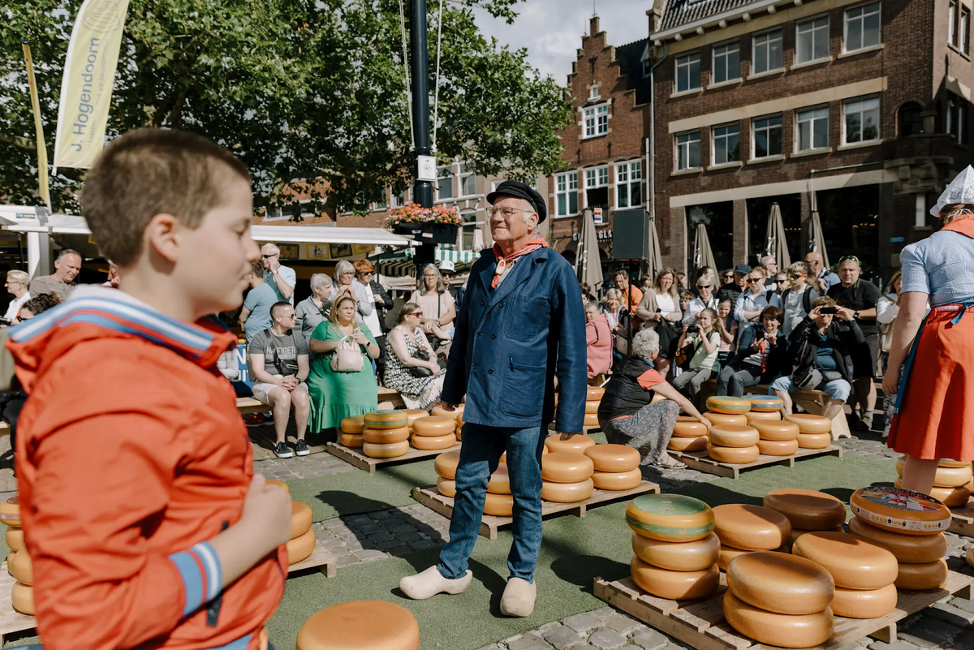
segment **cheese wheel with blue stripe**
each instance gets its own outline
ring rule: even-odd
[[[758,431],[751,427],[738,427],[737,426],[714,426],[710,429],[709,436],[710,443],[715,446],[742,448],[755,446],[758,442],[760,438]]]
[[[309,529],[306,533],[287,542],[286,547],[288,558],[288,564],[292,565],[306,559],[313,553],[316,543],[316,537],[314,531]]]
[[[702,451],[706,449],[709,441],[706,436],[695,438],[677,438],[673,437],[668,441],[667,449],[678,451]]]
[[[753,426],[754,422],[765,421],[778,421],[782,420],[782,415],[780,411],[749,411],[745,416],[748,424]]]
[[[938,464],[939,467],[971,467],[972,463],[968,461],[958,461],[950,459],[939,459]]]
[[[781,457],[794,455],[799,449],[799,445],[798,440],[760,440],[757,444],[760,454],[772,456],[781,456]]]
[[[832,442],[831,433],[809,434],[800,433],[798,439],[799,447],[805,449],[823,449],[828,447]]]
[[[440,494],[449,497],[455,496],[456,492],[456,485],[454,480],[446,479],[438,476],[436,484],[437,490]]]
[[[669,494],[665,495],[643,495],[629,502],[626,509],[626,521],[632,530],[642,536],[665,542],[687,542],[701,539],[709,535],[714,529],[715,522],[713,510],[704,502],[688,496]]]
[[[659,541],[644,537],[632,532],[632,546],[635,553],[641,560],[653,566],[674,571],[700,571],[708,569],[719,560],[720,546],[719,540],[713,532],[701,539],[688,542],[679,543]]]
[[[542,457],[541,470],[542,479],[547,482],[564,483],[577,483],[590,478],[594,470],[594,465],[591,458],[581,453],[567,452],[554,452]]]
[[[381,444],[365,442],[363,445],[363,453],[367,456],[377,458],[394,458],[402,456],[408,453],[410,447],[407,439],[400,442]]]
[[[831,420],[823,416],[810,414],[793,414],[785,416],[785,420],[793,422],[798,425],[801,434],[827,434],[831,432]]]
[[[629,471],[619,472],[605,472],[595,471],[592,476],[594,487],[598,489],[613,491],[631,490],[639,486],[642,481],[642,474],[638,467]]]
[[[396,428],[373,429],[368,427],[363,430],[363,438],[365,443],[382,444],[400,443],[409,439],[410,435],[410,429],[406,425]]]
[[[719,586],[720,571],[716,564],[700,571],[673,571],[657,567],[647,563],[634,555],[630,563],[632,581],[643,590],[657,597],[675,600],[687,600],[703,598],[712,595]]]
[[[746,637],[767,645],[785,648],[802,648],[818,646],[825,643],[834,633],[834,619],[832,610],[828,608],[821,612],[803,615],[792,615],[773,613],[744,603],[728,590],[724,595],[722,603],[725,620],[734,629]]]
[[[725,504],[713,508],[715,526],[714,530],[723,545],[746,550],[758,550],[769,551],[777,549],[784,545],[789,537],[792,527],[787,517],[776,511],[765,507],[743,504]]]
[[[749,426],[747,414],[731,414],[707,412],[703,415],[710,421],[712,425],[719,426],[723,425],[738,426]],[[688,419],[696,421],[696,418],[686,418]]]
[[[706,425],[695,418],[686,416],[680,416],[677,420],[672,436],[682,438],[694,438],[708,435],[708,429]],[[716,425],[718,423],[711,423]]]
[[[443,450],[452,448],[457,442],[457,436],[452,433],[441,436],[422,436],[415,434],[411,437],[411,443],[414,448],[422,450]]]
[[[555,482],[543,481],[541,492],[541,498],[546,501],[562,503],[572,503],[585,500],[592,496],[594,489],[594,483],[592,478],[588,478],[582,481],[571,483]]]
[[[755,462],[759,459],[760,453],[759,449],[756,445],[748,447],[729,447],[719,446],[708,443],[707,448],[707,453],[710,458],[718,462],[732,464],[747,464]]]
[[[775,395],[763,395],[754,394],[746,396],[751,405],[751,410],[761,412],[779,411],[784,405],[783,400]]]
[[[941,558],[933,562],[922,564],[910,564],[900,563],[898,573],[895,583],[896,588],[903,590],[918,591],[937,589],[943,587],[947,580],[948,574],[948,568],[945,560]],[[18,552],[19,557],[22,552]]]
[[[513,496],[508,494],[498,494],[489,492],[485,494],[484,514],[493,516],[506,517],[512,516],[513,508]]]
[[[343,418],[340,425],[340,429],[344,433],[360,435],[364,432],[365,424],[364,415],[356,415]]]
[[[601,444],[588,447],[584,450],[584,454],[592,459],[595,472],[627,472],[639,467],[641,457],[639,451],[627,445],[615,444]]]
[[[404,411],[398,410],[377,410],[364,416],[365,427],[376,429],[393,429],[407,426],[408,422],[408,416]]]
[[[561,440],[561,434],[557,433],[546,438],[544,443],[549,452],[568,452],[580,454],[584,454],[586,449],[595,445],[595,440],[584,434],[576,434],[567,440]]]
[[[456,431],[456,420],[447,416],[429,416],[424,418],[420,418],[414,421],[412,429],[415,435],[437,437],[452,434]]]
[[[706,405],[708,410],[719,413],[734,414],[743,414],[748,412],[751,407],[751,403],[746,399],[737,397],[725,396],[712,396],[707,399]]]
[[[800,433],[798,426],[794,423],[789,421],[769,420],[757,420],[750,425],[759,432],[761,440],[774,441],[788,441],[797,440]]]
[[[902,489],[871,486],[859,489],[850,497],[850,506],[853,513],[861,518],[867,523],[878,528],[908,535],[933,535],[947,530],[952,520],[951,511],[941,503],[924,494]]]

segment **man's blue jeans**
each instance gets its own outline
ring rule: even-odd
[[[532,582],[542,539],[542,507],[540,494],[542,485],[540,464],[545,437],[539,427],[521,429],[488,427],[465,422],[462,431],[462,444],[456,476],[456,493],[450,528],[450,540],[441,550],[437,567],[440,574],[449,579],[462,578],[468,567],[468,561],[478,537],[489,477],[497,468],[501,454],[505,452],[513,498],[513,544],[508,557],[510,576]]]

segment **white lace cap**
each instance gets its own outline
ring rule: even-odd
[[[945,205],[958,204],[966,204],[970,205],[974,204],[974,169],[969,164],[965,169],[961,171],[947,187],[938,200],[935,206],[930,209],[930,214],[936,217],[940,216],[941,211]]]

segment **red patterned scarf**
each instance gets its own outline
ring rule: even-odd
[[[505,274],[509,271],[516,259],[534,252],[539,249],[548,247],[546,240],[542,237],[535,237],[509,256],[504,257],[501,249],[497,243],[494,244],[493,251],[498,260],[494,275],[491,284],[491,290],[497,287]]]

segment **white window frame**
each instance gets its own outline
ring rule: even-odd
[[[609,108],[609,102],[604,102],[599,104],[582,108],[583,118],[583,139],[602,136],[608,134]]]
[[[882,138],[881,133],[881,107],[880,98],[877,94],[872,96],[868,96],[853,98],[843,101],[842,106],[841,141],[843,146],[853,146],[880,142]],[[849,114],[847,109],[850,104],[857,104],[874,101],[876,104],[875,109],[870,108],[865,110],[876,110],[876,138],[867,140],[861,139],[855,142],[849,142],[847,130],[847,117]],[[862,127],[864,120],[860,117],[860,136],[864,132]],[[859,110],[861,117],[865,111]]]
[[[600,84],[597,83],[590,86],[589,100],[600,99]]]
[[[751,161],[757,161],[778,158],[783,156],[784,151],[783,128],[783,113],[777,113],[756,117],[751,120],[751,148]],[[767,131],[767,140],[769,152],[764,156],[757,156],[756,136],[759,130]],[[770,148],[771,140],[770,133],[776,127],[781,134],[779,138],[781,149],[778,153],[770,153]],[[780,121],[777,125],[771,125],[759,128],[757,125],[758,121],[773,120],[775,117]]]
[[[567,172],[556,174],[554,178],[555,194],[555,217],[566,217],[573,216],[578,214],[578,173],[575,169]],[[565,212],[561,213],[559,197],[565,195]],[[571,196],[573,193],[575,197],[575,211],[571,211]]]
[[[465,236],[468,232],[472,234],[472,238],[475,238],[475,233],[481,224],[477,218],[477,210],[465,210],[460,213],[461,218],[463,222],[460,227],[460,250],[473,250],[472,240],[469,249],[464,246],[464,240]],[[473,216],[473,221],[467,221],[465,217],[469,215]]]
[[[288,221],[292,218],[292,214],[285,214],[282,206],[266,206],[264,217],[264,222],[284,221]],[[312,203],[312,199],[303,199],[296,202],[301,206],[300,215],[302,219],[320,216],[318,212],[305,212],[304,206]],[[292,207],[294,202],[288,202],[287,207]],[[326,200],[322,200],[322,206],[326,205]]]
[[[712,56],[711,77],[711,85],[719,85],[741,80],[740,68],[740,41],[736,39],[714,45],[711,49]],[[718,50],[724,48],[736,48],[737,64],[733,69],[729,69],[728,60],[731,51],[726,49],[719,54]],[[725,59],[722,64],[724,71],[728,76],[722,80],[717,80],[718,62],[718,55]]]
[[[794,117],[794,152],[801,153],[819,151],[824,151],[829,149],[829,105],[820,105],[795,110]],[[815,141],[815,127],[816,123],[824,119],[825,121],[825,128],[826,142],[824,146],[816,147],[814,143]],[[808,124],[810,148],[801,148],[801,128],[803,124]],[[825,110],[825,116],[809,116],[808,114]]]
[[[472,171],[468,171],[468,166],[465,164],[461,164],[459,168],[459,193],[458,197],[468,197],[477,195],[476,186],[476,174]],[[474,179],[474,191],[470,193],[465,192],[464,187],[466,180],[472,176]]]
[[[751,75],[757,75],[770,74],[784,69],[783,43],[783,29],[779,27],[752,35]],[[769,68],[766,70],[757,70],[755,53],[759,47],[764,47],[767,52],[767,57]],[[778,41],[779,65],[776,67],[770,67],[772,46],[771,45],[774,40]],[[760,44],[756,43],[758,38],[766,38],[765,43]],[[773,34],[777,34],[777,38],[771,38]]]
[[[959,4],[957,0],[949,0],[948,31],[948,43],[956,47],[958,44],[958,6]]]
[[[970,55],[970,49],[971,10],[967,7],[962,5],[960,8],[958,43],[959,49],[965,54]]]
[[[965,129],[967,116],[966,117],[967,107],[966,102],[961,98],[950,95],[947,100],[945,132],[953,138],[957,145],[963,145],[966,137]]]
[[[741,162],[740,153],[740,139],[741,135],[739,122],[734,122],[711,126],[711,165],[716,166],[735,164]],[[736,135],[738,140],[738,160],[726,160],[722,162],[718,162],[716,158],[717,150],[717,142],[718,138],[728,140],[725,144],[725,150],[729,153],[731,148],[727,146],[732,136],[731,134],[724,134],[718,135],[717,131],[721,129],[728,129],[736,127],[737,131]]]
[[[642,206],[644,200],[644,194],[642,190],[643,179],[642,168],[642,160],[637,159],[615,164],[615,209],[625,209]],[[640,201],[634,206],[632,200],[632,188],[635,184],[639,189]],[[624,206],[619,198],[624,194],[626,199]]]
[[[457,198],[455,191],[454,183],[455,175],[453,171],[453,165],[437,168],[437,180],[435,188],[436,198],[437,201],[449,201]],[[446,197],[442,196],[440,192],[440,182],[449,179],[450,183],[450,196]],[[442,175],[443,171],[449,171],[448,175]]]
[[[586,190],[604,187],[608,187],[608,165],[601,165],[597,166],[584,168],[584,189]]]
[[[805,65],[827,60],[830,58],[830,18],[828,14],[821,14],[798,22],[795,27],[795,61],[796,65]],[[799,45],[802,33],[803,26],[810,25],[822,19],[825,19],[825,25],[814,27],[804,33],[812,33],[812,58],[805,60],[799,60],[800,49]],[[815,44],[816,33],[822,30],[825,30],[826,48],[826,53],[823,57],[814,58]]]
[[[694,92],[701,89],[701,61],[700,52],[696,51],[674,57],[674,93]],[[680,80],[681,68],[686,68],[687,79],[688,85],[693,81],[691,73],[694,64],[696,65],[697,71],[696,86],[687,85],[688,87],[680,90]]]
[[[649,52],[649,48],[648,43],[640,59],[642,74],[644,78],[649,76],[651,71],[652,61]]]
[[[881,2],[875,1],[849,8],[843,11],[843,36],[842,49],[844,53],[849,53],[876,48],[882,43],[882,17]],[[879,22],[877,32],[878,39],[876,43],[865,44],[865,23],[867,19],[873,15],[877,16]],[[860,28],[860,35],[862,38],[862,42],[859,47],[849,49],[849,23],[857,20],[861,23]],[[850,13],[859,11],[863,12],[854,18],[850,18]]]
[[[698,130],[674,135],[674,165],[676,171],[684,171],[701,169],[702,161],[702,153],[701,132]],[[694,141],[698,148],[697,156],[698,160],[698,165],[694,166],[690,166],[691,157],[690,152]],[[684,149],[686,165],[681,167],[681,159],[684,155]],[[680,138],[687,138],[686,142],[680,142]]]

